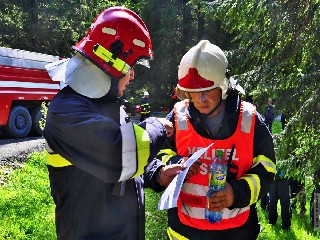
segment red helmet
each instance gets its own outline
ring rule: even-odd
[[[124,7],[111,7],[103,11],[98,15],[84,38],[74,46],[74,49],[90,60],[108,74],[119,78],[128,73],[135,63],[139,63],[149,67],[149,62],[153,57],[152,45],[148,29],[142,19],[134,12]]]

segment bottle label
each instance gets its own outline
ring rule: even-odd
[[[219,173],[215,173],[212,175],[210,175],[209,185],[212,186],[218,187],[222,187],[224,186],[226,182],[226,178],[225,174],[221,173],[217,172]]]

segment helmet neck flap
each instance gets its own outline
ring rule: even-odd
[[[57,62],[51,63],[46,65],[46,68],[50,77],[55,81],[60,81],[64,82],[72,88],[73,90],[82,95],[91,98],[100,98],[106,95],[114,96],[116,97],[118,93],[118,80],[113,81],[114,77],[108,76],[95,65],[90,61],[78,53],[73,57],[69,59],[65,59]]]

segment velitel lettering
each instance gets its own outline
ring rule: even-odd
[[[211,148],[202,155],[201,156],[199,159],[202,160],[200,159],[208,160],[212,160],[216,158],[216,154],[217,150],[222,150],[224,154],[223,153],[225,159],[229,159],[229,158],[232,148],[224,149],[217,149]],[[204,148],[202,147],[188,147],[189,156],[190,155],[191,155],[198,150]],[[239,159],[240,158],[236,157],[237,149],[234,149],[233,155],[232,157],[232,161],[238,161]]]

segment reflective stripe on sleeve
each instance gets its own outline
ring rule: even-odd
[[[159,158],[160,156],[163,163],[167,163],[170,159],[172,157],[177,155],[176,152],[172,151],[174,150],[168,149],[162,149],[158,154]]]
[[[140,175],[144,172],[144,168],[148,163],[148,159],[150,155],[150,138],[148,133],[147,132],[147,131],[135,124],[133,124],[136,136],[137,147],[138,165],[137,171],[133,178],[138,176]]]
[[[168,227],[167,229],[167,233],[170,240],[189,240],[189,239],[181,235],[173,230],[171,229],[173,228]]]
[[[250,201],[250,205],[251,205],[256,202],[257,202],[261,187],[260,183],[260,179],[257,174],[245,174],[239,179],[241,179],[245,180],[248,184],[250,189],[251,195]]]
[[[130,121],[129,123],[123,124],[120,128],[122,136],[122,170],[121,175],[119,179],[119,183],[121,181],[125,181],[131,178],[134,174],[138,172],[137,170],[138,166],[137,157],[137,150],[135,130],[132,123]]]
[[[51,154],[47,152],[49,151],[45,151],[46,154],[47,164],[54,167],[63,167],[73,165],[73,164],[61,156],[62,155],[56,154]]]
[[[133,178],[140,175],[144,172],[144,167],[147,165],[150,154],[150,140],[149,135],[147,131],[137,125],[130,123],[125,124],[120,127],[122,135],[122,165],[123,169],[119,181],[124,181],[130,179],[128,178]]]
[[[161,161],[166,164],[170,159],[172,156],[168,155],[163,156],[161,157]]]
[[[277,170],[276,169],[276,164],[271,160],[263,155],[260,155],[256,157],[253,160],[253,167],[257,166],[260,162],[262,164],[267,171],[272,173],[276,174]]]

